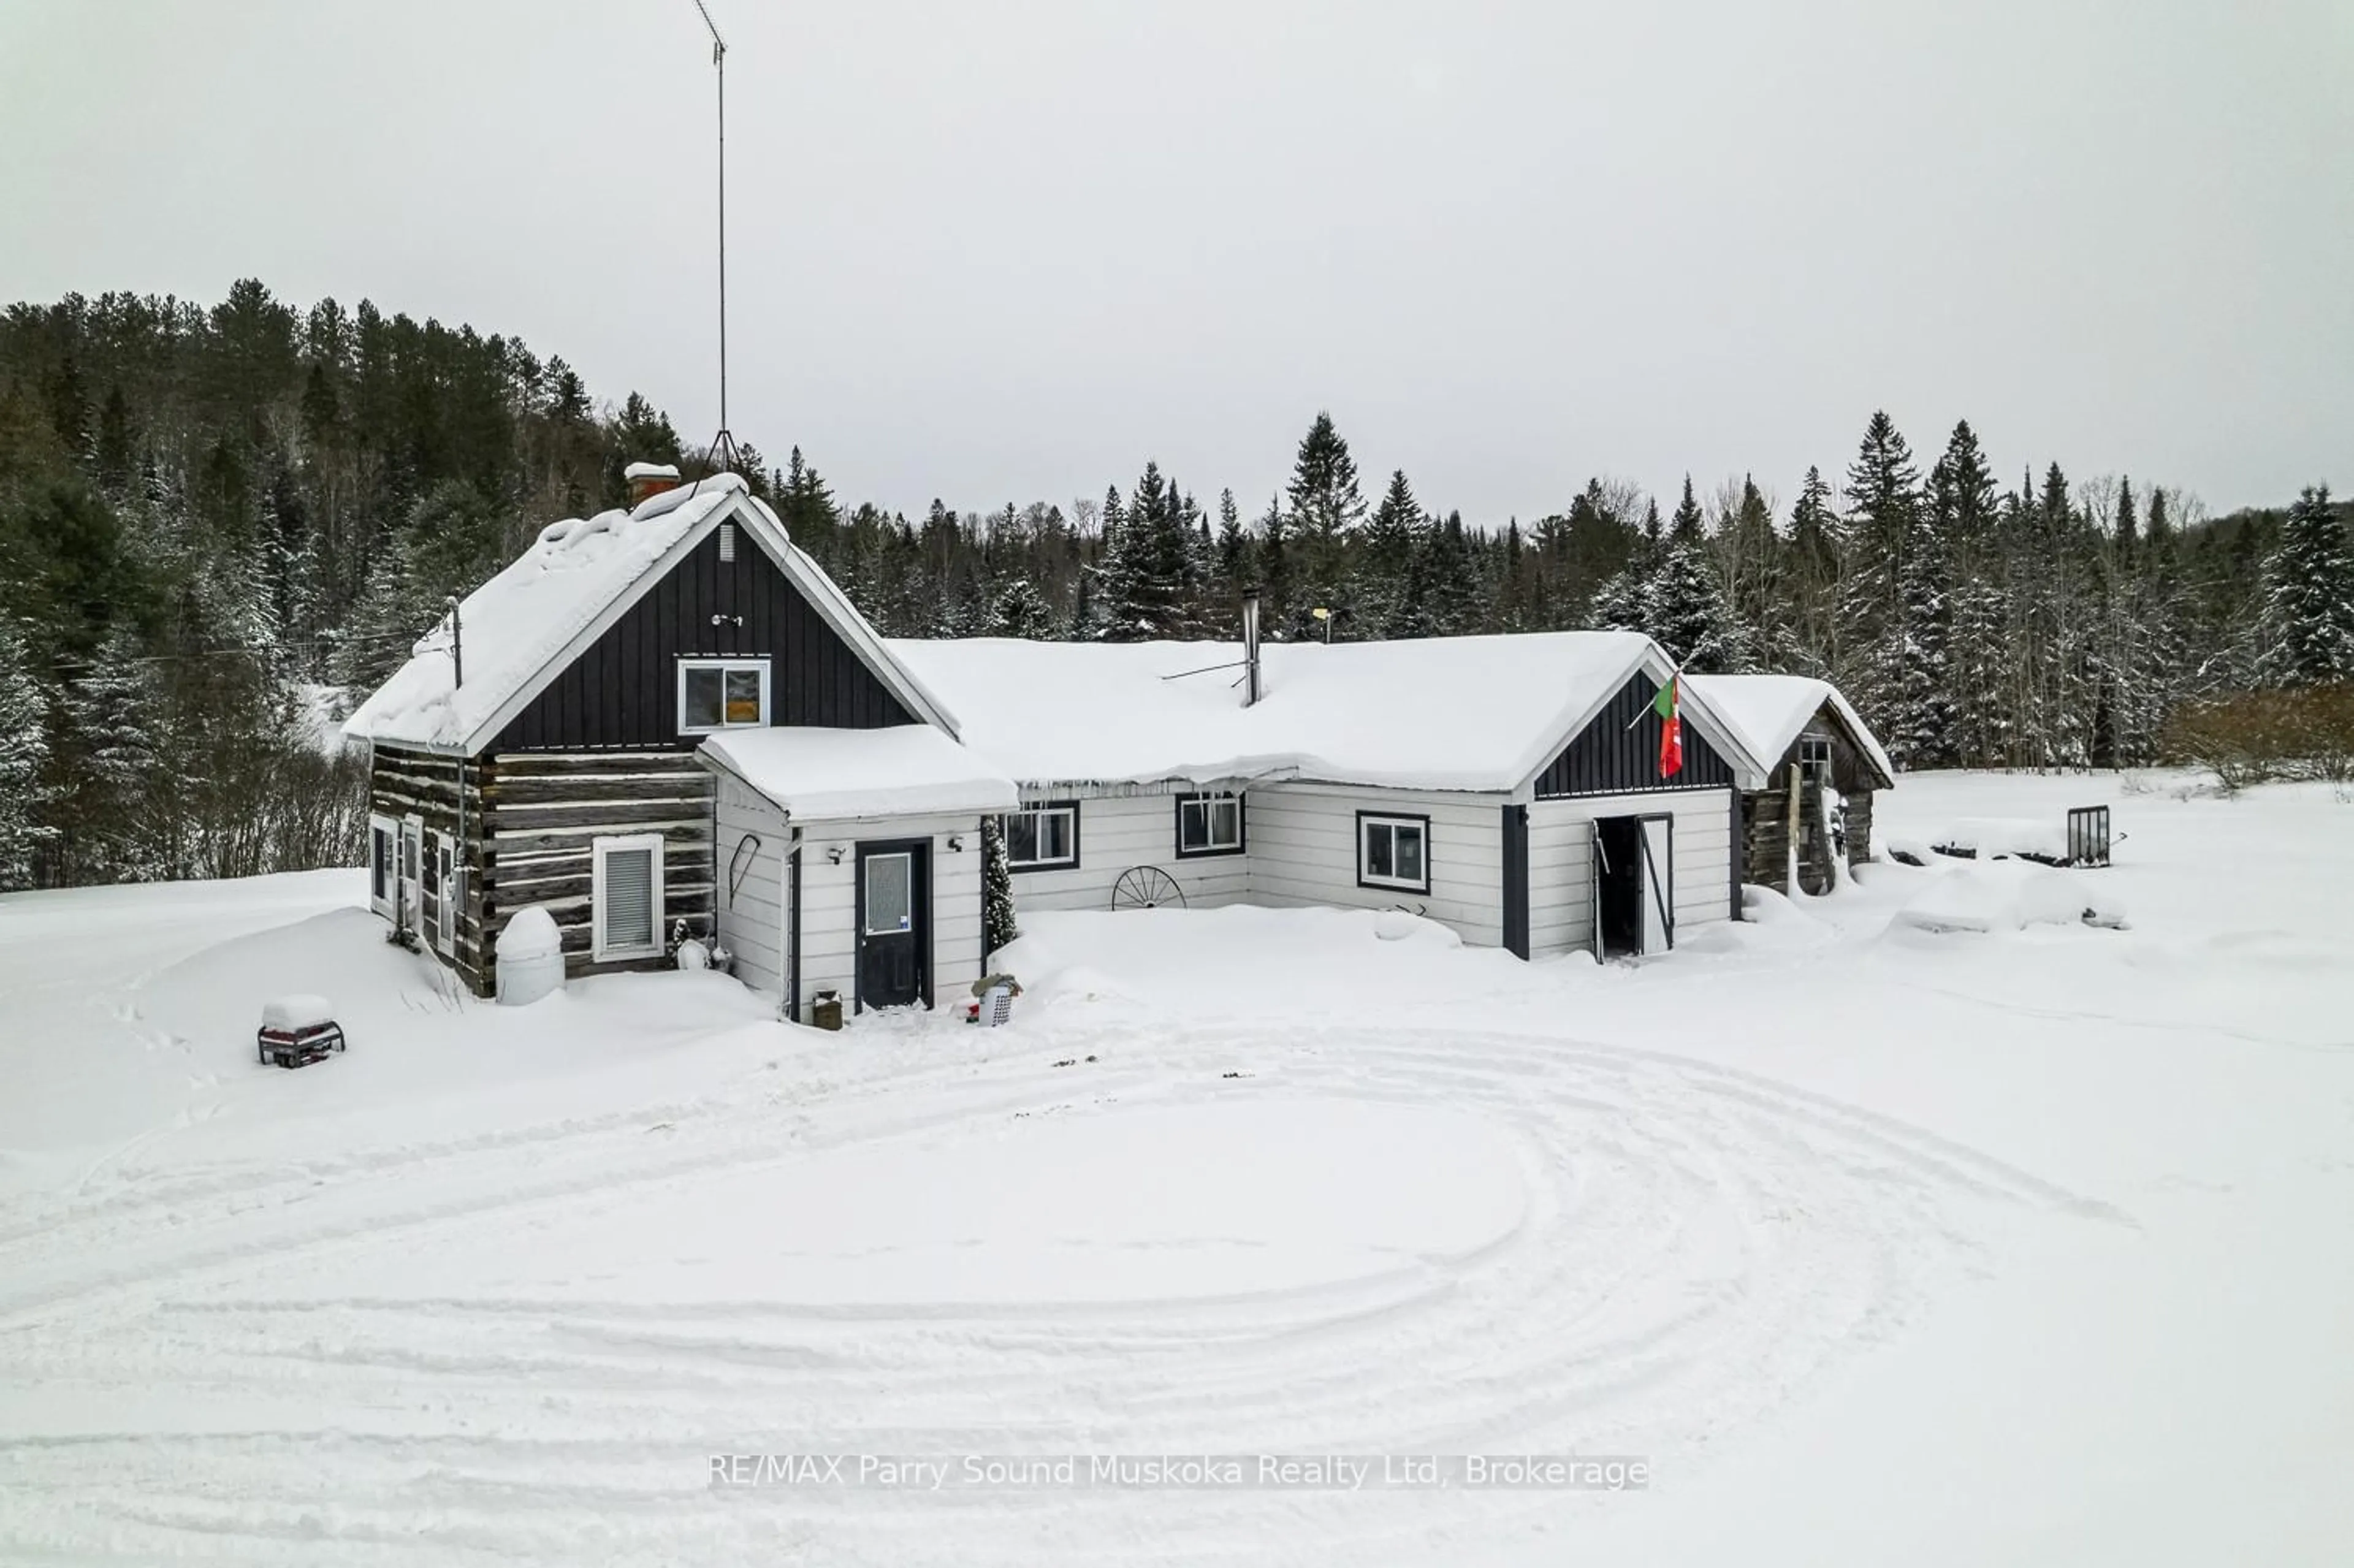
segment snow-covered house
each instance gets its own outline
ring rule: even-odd
[[[1684,685],[1740,735],[1747,751],[1766,761],[1768,777],[1763,787],[1744,789],[1741,804],[1740,871],[1744,881],[1789,894],[1794,873],[1799,890],[1814,895],[1829,891],[1837,878],[1836,862],[1859,863],[1872,858],[1872,794],[1894,785],[1893,767],[1885,751],[1846,697],[1827,680],[1762,674],[1688,676]]]
[[[1702,698],[1685,698],[1682,768],[1663,779],[1653,698],[1672,672],[1663,652],[1639,633],[1560,632],[1356,643],[1266,645],[1253,704],[1248,650],[1230,643],[1072,644],[992,640],[890,641],[890,652],[960,715],[964,743],[1020,786],[1022,807],[1005,821],[1020,909],[1116,907],[1139,900],[1412,908],[1452,927],[1469,941],[1531,957],[1584,948],[1606,955],[1664,949],[1681,928],[1732,916],[1739,903],[1734,854],[1738,791],[1765,787],[1767,769]]]
[[[1671,671],[1659,647],[1636,633],[1554,633],[1336,645],[884,641],[735,475],[688,486],[646,472],[634,507],[557,524],[436,628],[345,727],[371,749],[371,895],[377,908],[488,994],[497,932],[520,909],[550,914],[572,974],[663,965],[684,936],[717,937],[743,977],[797,1018],[829,990],[853,1012],[949,995],[981,972],[982,824],[999,819],[1013,862],[1019,907],[1073,908],[1166,901],[1405,906],[1516,955],[1645,953],[1736,910],[1740,794],[1771,788],[1770,764],[1697,688],[1686,696],[1681,770],[1663,777],[1653,698]]]
[[[370,747],[370,895],[377,909],[449,961],[478,994],[492,990],[495,936],[515,911],[539,906],[556,918],[571,974],[663,965],[683,932],[739,946],[754,983],[781,984],[780,910],[791,906],[811,988],[838,989],[851,1006],[917,1001],[979,973],[979,831],[984,815],[1013,804],[1011,783],[975,774],[952,715],[889,653],[866,620],[733,474],[680,488],[672,475],[632,472],[635,507],[551,525],[520,558],[474,592],[350,718],[345,733]],[[818,867],[809,864],[812,829],[822,829]]]

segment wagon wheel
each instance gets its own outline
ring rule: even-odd
[[[1173,878],[1158,866],[1143,865],[1130,868],[1120,874],[1112,891],[1111,906],[1114,911],[1153,907],[1168,905],[1182,907],[1185,904],[1184,894]]]

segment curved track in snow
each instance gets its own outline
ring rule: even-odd
[[[1580,1452],[1649,1456],[1661,1480],[1900,1327],[1981,1264],[1995,1209],[2110,1219],[2109,1211],[1935,1136],[1755,1076],[1664,1054],[1510,1035],[1396,1030],[1088,1033],[1074,1054],[1050,1025],[1004,1041],[1022,1058],[923,1071],[808,1097],[777,1085],[652,1127],[632,1116],[286,1166],[198,1169],[0,1210],[0,1560],[422,1564],[809,1561],[835,1564],[1562,1560],[1561,1524],[1598,1499],[1553,1494],[1001,1491],[919,1498],[878,1491],[708,1489],[713,1452],[1041,1453]],[[1019,1136],[1026,1118],[1092,1118],[1271,1097],[1439,1109],[1480,1119],[1520,1173],[1519,1218],[1477,1245],[1291,1286],[1117,1298],[810,1299],[577,1274],[528,1287],[447,1278],[443,1259],[526,1253],[547,1230],[742,1193],[741,1225],[761,1226],[763,1182],[829,1150],[929,1150]]]

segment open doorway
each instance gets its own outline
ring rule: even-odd
[[[1668,951],[1673,945],[1673,906],[1672,818],[1667,815],[1606,817],[1595,821],[1596,955],[1605,959]]]

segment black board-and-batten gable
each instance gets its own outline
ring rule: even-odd
[[[1682,725],[1682,766],[1673,777],[1661,779],[1658,765],[1664,720],[1651,710],[1661,684],[1640,670],[1629,677],[1536,778],[1533,791],[1537,799],[1729,788],[1736,781],[1733,765],[1687,716]]]
[[[695,749],[702,736],[679,734],[677,688],[679,661],[698,658],[768,658],[770,662],[770,725],[869,729],[921,721],[747,529],[726,541],[722,531],[737,527],[731,518],[710,530],[637,596],[613,622],[554,674],[483,749],[493,751]]]

